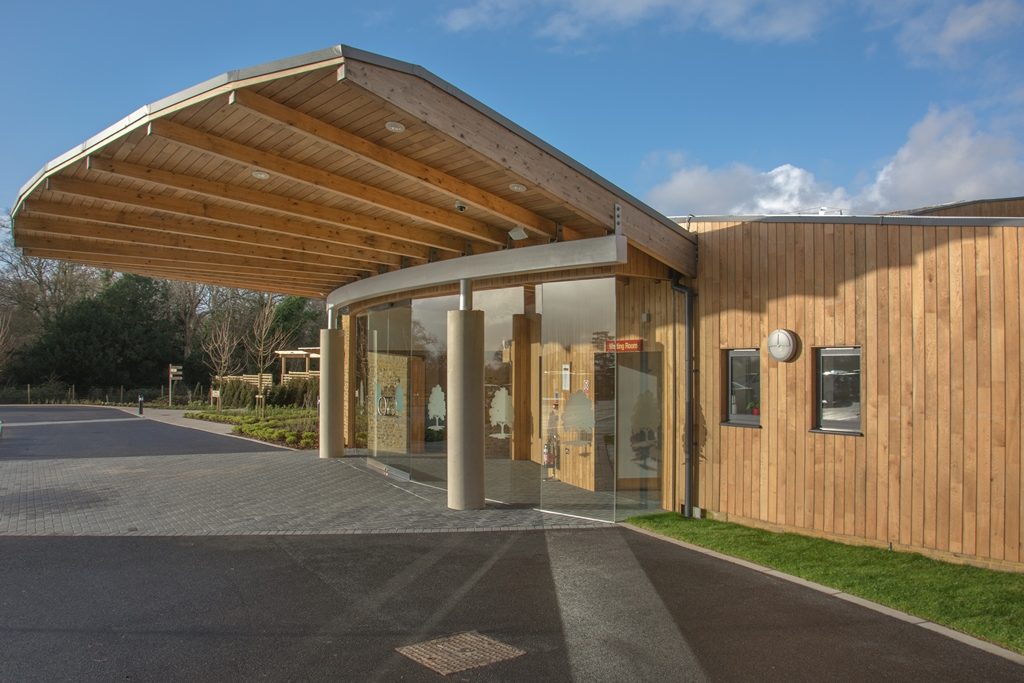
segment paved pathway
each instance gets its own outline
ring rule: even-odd
[[[243,439],[181,429],[159,421],[128,416],[116,409],[82,408],[0,408],[0,418],[7,426],[0,441],[0,535],[168,535],[322,534],[497,529],[591,527],[599,524],[569,517],[547,515],[527,507],[489,506],[486,510],[459,512],[446,509],[444,491],[411,483],[395,482],[367,469],[358,458],[320,460],[316,452],[281,449]],[[169,417],[184,421],[177,412]]]

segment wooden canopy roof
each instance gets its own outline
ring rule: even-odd
[[[70,260],[122,272],[318,297],[354,280],[432,261],[526,245],[594,237],[620,231],[635,246],[688,276],[695,275],[695,238],[681,227],[422,68],[343,46],[224,75],[143,108],[47,165],[24,187],[14,211],[14,243],[33,256]],[[508,233],[520,227],[527,239],[512,240]]]

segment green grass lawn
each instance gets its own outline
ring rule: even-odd
[[[938,561],[917,554],[844,544],[787,533],[777,533],[718,521],[686,519],[675,513],[629,518],[631,524],[657,533],[740,558],[862,597],[1024,653],[1024,574],[1002,572]]]
[[[280,444],[303,449],[309,449],[318,447],[318,418],[316,409],[268,407],[263,418],[258,418],[254,411],[244,411],[228,410],[219,411],[209,410],[186,412],[185,417],[223,423],[233,424],[235,433],[271,443]]]

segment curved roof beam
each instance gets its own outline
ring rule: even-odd
[[[293,130],[328,143],[336,148],[370,163],[410,179],[427,183],[436,189],[503,220],[518,224],[538,236],[553,239],[556,234],[556,223],[521,206],[421,162],[396,152],[249,90],[235,90],[229,97],[229,103]]]
[[[329,190],[337,195],[429,224],[469,239],[489,244],[494,248],[503,246],[507,240],[507,232],[474,219],[415,200],[311,166],[170,121],[163,119],[150,123],[148,133],[201,152],[262,169],[317,188]]]

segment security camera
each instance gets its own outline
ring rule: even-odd
[[[461,213],[467,211],[468,207],[465,203],[460,200],[456,200],[454,205],[456,210]]]

